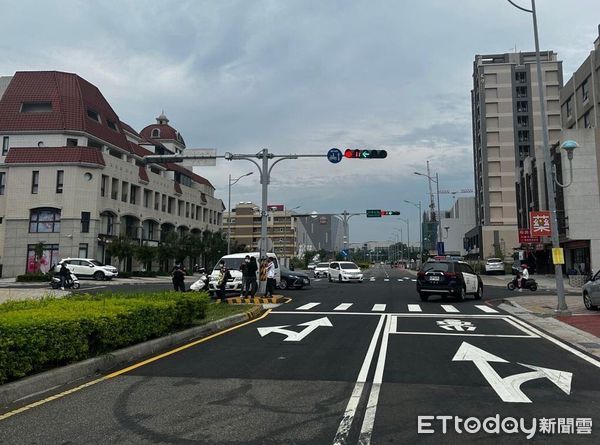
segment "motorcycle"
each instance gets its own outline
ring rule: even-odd
[[[74,289],[80,289],[80,283],[77,277],[71,272],[69,279],[65,283],[64,288],[67,289],[73,288]],[[54,276],[51,280],[50,285],[52,289],[61,289],[61,280],[59,276]]]
[[[208,290],[209,277],[204,268],[202,268],[197,271],[201,273],[200,274],[199,279],[190,285],[190,290],[195,291],[199,291]]]
[[[536,291],[538,287],[537,283],[534,278],[529,278],[522,283],[522,288],[527,290]],[[515,278],[507,284],[507,288],[512,291],[518,288],[518,284],[517,281],[521,278]]]

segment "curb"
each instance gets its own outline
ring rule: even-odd
[[[120,366],[132,363],[155,354],[210,335],[249,320],[256,318],[265,311],[262,307],[258,306],[244,313],[234,315],[200,326],[193,327],[179,332],[114,351],[110,353],[20,379],[0,386],[0,405],[4,406],[32,396],[52,390],[77,380],[92,376]]]
[[[543,330],[548,334],[561,340],[578,349],[583,351],[592,356],[600,358],[600,338],[554,318],[552,315],[544,316],[539,316],[513,301],[503,299],[502,303],[499,307],[514,316]]]
[[[273,304],[282,303],[286,302],[285,297],[281,296],[275,296],[273,297],[258,297],[250,298],[238,297],[234,297],[226,298],[224,301],[220,299],[215,300],[216,302],[220,302],[228,304]]]

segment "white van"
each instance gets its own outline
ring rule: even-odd
[[[225,261],[225,266],[229,269],[232,279],[226,283],[226,292],[241,292],[242,288],[242,274],[239,269],[245,258],[247,256],[255,257],[260,268],[259,256],[260,252],[249,252],[247,253],[239,253],[227,255],[224,256],[218,261],[209,277],[209,292],[215,292],[217,289],[217,281],[219,273],[219,265],[221,261]],[[275,266],[275,277],[278,287],[281,275],[280,270],[280,265],[276,254],[272,253],[267,253],[268,257],[272,258]],[[258,271],[257,273],[257,281],[258,279]]]

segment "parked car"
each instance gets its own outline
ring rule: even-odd
[[[417,275],[417,291],[422,301],[427,301],[431,295],[441,295],[442,299],[446,299],[448,295],[453,295],[460,301],[464,300],[465,296],[469,294],[474,296],[475,299],[481,299],[483,294],[483,284],[480,276],[476,274],[470,265],[465,262],[453,260],[429,260],[422,266]]]
[[[505,272],[504,263],[502,259],[498,258],[488,258],[485,265],[485,273],[487,274],[491,274],[496,273],[505,274]]]
[[[338,262],[333,262],[329,263],[328,273],[329,281],[331,282],[335,280],[339,282],[350,281],[359,282],[363,282],[363,275],[361,270],[355,263],[351,262],[340,261]]]
[[[597,310],[600,306],[600,271],[599,271],[585,283],[582,290],[583,296],[583,300],[585,307],[589,310]]]
[[[316,265],[313,271],[315,279],[316,278],[323,277],[327,277],[329,267],[329,263],[327,262],[323,262],[316,264]]]
[[[68,269],[79,278],[84,277],[90,277],[99,280],[109,280],[118,276],[118,271],[116,267],[109,265],[105,265],[101,262],[95,259],[83,258],[67,258],[60,260],[58,264],[65,263]]]
[[[310,263],[307,265],[307,269],[310,270],[314,270],[317,264],[318,263]]]
[[[239,269],[246,256],[254,256],[259,264],[259,252],[251,252],[247,253],[237,253],[223,256],[215,265],[213,270],[209,277],[209,294],[217,291],[217,281],[219,274],[219,265],[221,261],[225,261],[225,266],[229,269],[232,279],[227,282],[225,291],[241,293],[242,285],[242,274]],[[276,254],[272,253],[267,253],[267,256],[273,259],[275,266],[275,278],[278,286],[280,279],[280,266]]]
[[[279,282],[279,288],[283,290],[291,288],[301,289],[305,286],[310,286],[310,280],[307,274],[300,272],[290,270],[284,267],[281,267],[281,278]]]

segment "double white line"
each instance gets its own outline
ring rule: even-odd
[[[369,396],[358,442],[361,445],[369,445],[372,434],[385,363],[391,320],[391,316],[387,315],[382,315],[375,330],[361,368],[353,391],[334,439],[334,445],[346,445],[355,415],[367,380],[367,376],[371,365],[377,344],[382,328],[385,321],[385,327],[381,346],[378,358],[373,382]]]

